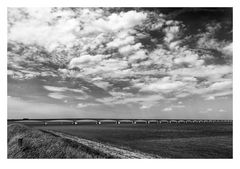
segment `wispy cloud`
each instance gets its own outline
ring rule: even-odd
[[[67,96],[64,95],[60,93],[49,93],[48,96],[55,99],[63,99],[67,97]]]

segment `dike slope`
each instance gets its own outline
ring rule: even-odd
[[[39,130],[25,126],[21,124],[9,124],[8,127],[8,158],[121,158],[125,159],[134,158],[142,158],[146,159],[153,158],[160,158],[155,156],[154,156],[139,152],[135,152],[119,148],[101,143],[80,138],[55,131],[51,131]]]

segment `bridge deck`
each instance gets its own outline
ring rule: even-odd
[[[37,119],[29,119],[26,118],[22,119],[8,119],[8,122],[33,122],[31,123],[38,122],[42,122],[46,124],[48,123],[55,122],[71,122],[74,124],[81,123],[79,122],[89,121],[96,122],[96,124],[100,124],[106,122],[114,122],[117,124],[119,124],[125,122],[130,122],[133,124],[139,123],[140,122],[144,122],[148,124],[153,123],[195,123],[214,123],[218,122],[225,123],[232,123],[232,120],[213,119],[123,119],[97,118],[61,118]]]

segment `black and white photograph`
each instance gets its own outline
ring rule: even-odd
[[[7,159],[13,159],[233,159],[233,153],[233,7],[186,7],[181,7],[55,7],[7,7],[7,76],[7,144]]]

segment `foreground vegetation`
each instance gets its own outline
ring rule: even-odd
[[[23,125],[17,124],[8,125],[8,158],[112,158],[112,157],[99,151],[97,151],[86,146],[65,138],[59,137],[50,133],[49,133],[35,129],[30,128]]]

